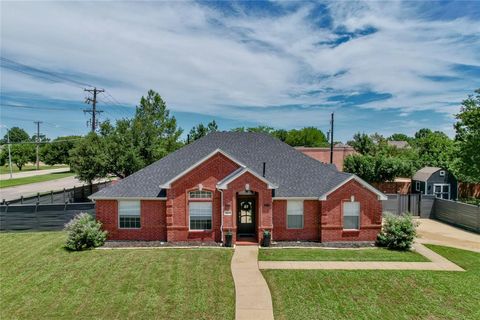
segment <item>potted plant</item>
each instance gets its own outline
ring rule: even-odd
[[[233,236],[232,232],[229,230],[228,230],[225,235],[225,247],[231,247],[233,246],[232,242]]]
[[[265,247],[269,247],[271,242],[271,232],[268,230],[264,230],[263,233],[263,237],[262,246]]]

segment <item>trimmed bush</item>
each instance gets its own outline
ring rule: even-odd
[[[68,236],[65,247],[70,250],[78,251],[91,248],[102,246],[106,239],[107,232],[101,229],[101,223],[96,221],[89,213],[80,213],[74,217],[71,221],[66,224],[64,230],[68,231]]]
[[[379,246],[386,247],[390,249],[399,250],[409,250],[416,236],[416,231],[417,223],[415,222],[410,214],[405,214],[397,216],[391,214],[387,214],[384,218],[384,223],[381,231],[377,238],[376,244]]]

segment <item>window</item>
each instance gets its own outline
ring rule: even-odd
[[[434,184],[434,194],[436,198],[445,199],[449,200],[450,198],[450,185],[448,184]]]
[[[420,191],[420,181],[416,181],[415,184],[415,189],[416,191]]]
[[[445,175],[445,171],[443,170],[439,172],[439,176],[444,177]]]
[[[304,225],[303,216],[304,214],[303,201],[287,201],[287,228],[290,229],[303,229]]]
[[[190,229],[191,230],[210,230],[212,226],[212,202],[200,202],[189,202]]]
[[[118,211],[119,215],[119,228],[141,228],[140,209],[140,201],[119,201],[118,203],[119,207]]]
[[[343,215],[344,223],[343,221],[344,229],[357,229],[357,231],[360,227],[360,203],[358,202],[344,202],[343,205]]]
[[[212,192],[208,191],[198,190],[194,191],[189,192],[189,198],[192,199],[211,199],[212,197]]]

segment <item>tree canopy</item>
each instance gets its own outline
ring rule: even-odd
[[[28,133],[23,129],[19,127],[13,127],[8,130],[8,131],[4,136],[2,140],[2,144],[7,143],[8,137],[9,134],[10,143],[16,143],[28,141],[30,140],[30,137]]]
[[[201,138],[205,136],[209,133],[218,131],[218,126],[215,121],[215,120],[210,121],[207,125],[206,127],[203,123],[201,123],[191,129],[189,133],[189,137],[190,141],[194,141]]]

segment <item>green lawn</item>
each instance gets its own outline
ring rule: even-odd
[[[233,251],[225,249],[159,249],[125,250],[93,250],[81,252],[68,252],[62,248],[65,236],[62,232],[39,232],[35,233],[0,233],[0,319],[233,319],[235,306],[234,297],[234,286],[230,268],[230,263]]]
[[[0,180],[0,188],[4,188],[22,185],[53,180],[59,179],[75,175],[75,173],[73,172],[62,172],[60,173],[54,173],[28,177],[4,180]]]
[[[381,248],[363,249],[350,250],[346,249],[335,249],[309,248],[305,249],[299,248],[289,248],[287,249],[261,249],[259,253],[259,260],[268,261],[402,261],[409,262],[416,261],[420,262],[425,261],[430,261],[423,256],[413,251],[405,252],[389,250]]]
[[[22,172],[32,171],[36,170],[36,166],[34,165],[27,165],[23,166],[21,172],[14,164],[12,167],[12,171],[13,173]],[[66,165],[58,165],[52,166],[42,165],[41,164],[40,169],[41,170],[64,168],[69,167]],[[9,174],[10,172],[8,166],[0,166],[0,174]]]
[[[440,246],[427,245],[433,250],[464,268],[467,272],[418,271],[361,270],[357,271],[309,270],[262,270],[270,289],[273,299],[275,320],[287,319],[292,320],[301,319],[480,319],[480,254],[468,251]]]

